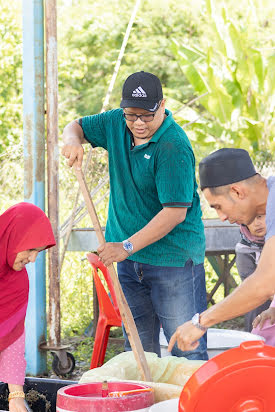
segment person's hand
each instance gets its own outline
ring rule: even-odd
[[[199,345],[198,341],[205,332],[200,330],[195,326],[193,325],[191,321],[189,321],[178,327],[176,331],[172,336],[169,343],[168,347],[168,351],[172,351],[173,346],[177,343],[179,349],[183,351],[188,351],[196,349]]]
[[[270,320],[270,324],[273,325],[275,322],[275,307],[269,307],[268,309],[264,311],[256,317],[252,323],[253,328],[256,328],[258,325],[260,330],[261,330],[266,320]]]
[[[12,412],[27,412],[27,410],[24,403],[24,398],[14,398],[9,401],[9,411]]]
[[[100,259],[107,268],[110,265],[114,262],[119,262],[124,260],[129,256],[127,252],[124,250],[122,242],[109,242],[99,246],[97,250]]]
[[[76,168],[80,170],[81,168],[83,159],[84,151],[82,144],[78,143],[73,143],[75,144],[65,144],[62,149],[61,152],[68,160],[67,164],[71,167],[76,161]]]

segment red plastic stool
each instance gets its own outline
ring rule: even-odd
[[[99,260],[98,256],[92,253],[87,254],[87,258],[93,269],[93,276],[96,288],[99,305],[99,317],[96,332],[94,347],[91,360],[90,369],[92,369],[103,365],[108,341],[111,326],[116,326],[118,327],[122,325],[121,318],[115,294],[111,278],[105,265]],[[104,286],[101,281],[96,269],[100,269],[107,283],[108,288],[110,292],[111,300]]]

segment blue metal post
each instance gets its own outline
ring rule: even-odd
[[[23,0],[23,107],[24,163],[24,195],[25,201],[32,203],[45,210],[45,137],[44,114],[44,23],[43,0]],[[29,264],[27,268],[30,280],[30,292],[26,323],[26,349],[27,373],[37,375],[46,372],[46,353],[38,350],[39,342],[46,340],[46,290],[45,281],[46,277],[45,266],[45,253],[41,252],[34,264]]]

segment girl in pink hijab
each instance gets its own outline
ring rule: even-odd
[[[55,241],[50,222],[46,215],[41,209],[34,205],[29,203],[20,203],[8,209],[0,217],[0,381],[8,383],[10,393],[9,396],[9,410],[13,412],[27,412],[24,403],[24,395],[23,388],[26,363],[24,355],[25,347],[25,332],[24,325],[28,301],[29,283],[27,271],[25,265],[30,262],[34,262],[39,252],[55,245]]]

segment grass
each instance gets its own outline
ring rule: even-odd
[[[62,344],[71,346],[68,350],[74,356],[76,364],[74,371],[72,373],[65,376],[60,376],[57,378],[61,378],[73,380],[79,380],[83,373],[89,370],[93,350],[94,342],[94,337],[87,337],[83,335],[78,336],[73,336],[62,339]],[[104,361],[106,362],[123,351],[124,349],[122,330],[122,328],[112,328],[110,332],[109,340]],[[48,352],[47,359],[47,365],[49,373],[49,377],[56,378],[56,376],[52,370],[52,355]]]

